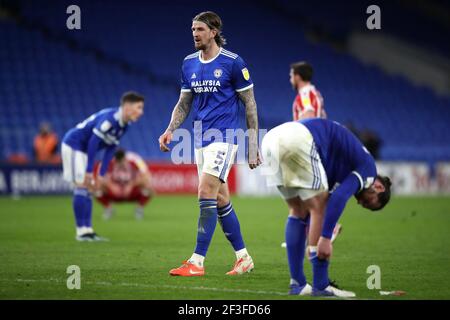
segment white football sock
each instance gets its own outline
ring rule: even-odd
[[[76,230],[76,234],[77,236],[81,236],[81,235],[85,234],[85,230],[84,227],[77,227]]]
[[[189,260],[189,261],[198,267],[203,267],[204,263],[204,261],[205,257],[201,255],[195,253],[194,252]]]
[[[84,227],[77,227],[76,230],[76,235],[79,236],[89,233],[92,233],[93,231],[94,230],[90,227],[86,227],[82,226]]]
[[[245,248],[242,249],[235,252],[236,254],[236,256],[237,260],[238,260],[244,257],[249,255],[247,249]]]

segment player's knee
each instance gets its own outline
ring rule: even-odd
[[[218,208],[224,207],[225,206],[230,202],[230,199],[228,195],[223,194],[219,193],[217,197],[217,204]]]
[[[83,183],[75,183],[75,187],[78,189],[88,189],[88,187]]]
[[[216,193],[212,185],[208,184],[200,184],[199,187],[198,191],[198,195],[199,199],[214,199],[217,197],[217,193]]]
[[[198,195],[199,199],[217,199],[218,193],[218,187],[215,182],[208,179],[201,179],[199,184],[198,191]]]
[[[289,210],[289,215],[292,216],[299,218],[304,219],[307,217],[308,213],[308,211],[303,208],[294,207],[290,207]]]

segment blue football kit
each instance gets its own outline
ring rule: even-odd
[[[120,139],[127,132],[128,124],[123,122],[122,117],[122,107],[104,109],[92,115],[67,132],[62,140],[63,168],[65,179],[77,183],[73,193],[73,208],[76,224],[77,241],[87,241],[102,240],[94,232],[92,226],[92,201],[90,193],[87,186],[81,185],[84,181],[86,173],[92,173],[94,166],[96,154],[100,151],[105,151],[103,157],[99,174],[102,176],[106,173],[109,163],[113,157]]]
[[[327,201],[324,221],[322,227],[322,237],[331,239],[334,228],[345,207],[348,200],[354,195],[371,186],[377,176],[377,172],[374,159],[358,139],[347,129],[336,122],[324,119],[313,118],[298,121],[311,133],[313,140],[311,151],[311,156],[318,152],[321,163],[326,176],[330,193]],[[304,219],[289,215],[286,226],[285,233],[288,261],[291,278],[289,295],[308,294],[323,296],[330,296],[335,295],[353,297],[355,293],[339,291],[331,285],[328,274],[329,260],[319,258],[316,246],[309,246],[309,260],[312,265],[313,277],[312,286],[307,283],[303,268],[306,241],[310,222],[309,215]],[[313,165],[313,170],[317,171],[317,167]],[[313,184],[310,189],[315,189]]]
[[[185,57],[182,65],[181,76],[181,92],[191,92],[193,96],[191,108],[194,124],[194,143],[199,172],[206,173],[216,176],[223,182],[225,182],[237,151],[237,143],[234,131],[239,127],[238,115],[240,102],[238,93],[250,89],[253,85],[247,65],[241,57],[221,47],[218,54],[210,60],[204,60],[200,50]],[[227,238],[233,246],[238,259],[245,255],[246,251],[240,230],[240,225],[231,202],[222,207],[217,208],[217,199],[199,199],[200,213],[197,236],[197,244],[191,260],[195,262],[200,257],[205,257],[218,219]]]
[[[187,56],[183,62],[181,76],[181,92],[192,92],[193,96],[192,107],[191,111],[194,113],[194,121],[201,121],[202,130],[195,130],[195,144],[196,148],[204,147],[213,142],[220,142],[214,139],[202,139],[205,132],[210,129],[220,130],[223,138],[221,142],[235,143],[233,137],[227,134],[226,129],[234,130],[238,128],[238,121],[239,99],[237,92],[244,91],[253,87],[253,85],[247,65],[241,57],[225,49],[221,48],[217,56],[207,61],[202,59],[199,51]]]
[[[104,175],[107,169],[109,163],[113,156],[121,137],[124,135],[128,128],[128,124],[124,123],[121,118],[123,113],[120,107],[118,108],[110,108],[104,109],[92,115],[72,129],[67,132],[62,141],[73,149],[87,154],[88,158],[86,172],[92,173],[95,160],[95,156],[98,151],[105,150],[105,153],[102,162],[100,174]]]
[[[318,119],[313,119],[299,120],[311,133],[317,150],[326,173],[331,194],[328,202],[322,236],[327,238],[331,238],[333,229],[339,218],[349,198],[372,185],[377,175],[375,160],[354,134],[337,122],[325,119]]]

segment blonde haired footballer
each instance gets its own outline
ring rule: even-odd
[[[192,30],[196,52],[187,56],[183,61],[180,98],[173,111],[169,126],[159,139],[161,151],[169,151],[168,145],[172,139],[173,131],[179,127],[191,110],[194,114],[194,121],[201,123],[202,130],[195,138],[196,149],[195,154],[199,177],[198,197],[200,210],[197,234],[197,243],[193,255],[179,267],[171,270],[170,274],[174,276],[201,276],[205,274],[204,260],[218,220],[227,238],[233,247],[236,255],[235,263],[228,275],[237,275],[249,272],[254,268],[253,261],[246,248],[241,234],[239,222],[230,200],[227,178],[235,158],[238,147],[234,140],[234,134],[227,137],[227,130],[238,128],[238,110],[240,101],[245,105],[247,124],[249,131],[249,168],[254,169],[261,163],[258,152],[257,137],[258,126],[257,111],[253,90],[253,83],[244,60],[236,54],[224,49],[225,40],[221,34],[222,23],[220,17],[212,12],[202,12],[193,19]],[[204,136],[211,130],[220,133],[221,139],[217,138],[212,141]]]

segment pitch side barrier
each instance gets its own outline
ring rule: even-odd
[[[67,195],[72,193],[72,187],[70,183],[63,180],[62,167],[58,165],[22,165],[0,164],[0,195],[22,196],[23,195]],[[152,177],[153,185],[157,194],[197,194],[198,180],[197,167],[193,164],[186,164],[176,165],[169,162],[152,162],[148,164]],[[236,169],[232,168],[228,178],[228,182],[231,193],[235,193],[237,188],[236,183]]]
[[[383,162],[377,162],[377,169],[380,174],[389,176],[393,184],[392,190],[393,194],[400,195],[450,195],[450,162],[439,162],[432,166],[425,162]],[[275,187],[267,187],[265,181],[264,172],[264,168],[260,167],[254,170],[249,170],[248,166],[240,165],[237,168],[237,188],[236,192],[241,195],[256,196],[279,196]]]
[[[450,162],[440,162],[431,167],[426,163],[418,162],[376,162],[380,174],[387,175],[393,180],[393,193],[397,195],[450,195]],[[0,195],[20,196],[25,195],[66,195],[72,192],[71,184],[62,179],[62,167],[53,165],[24,165],[0,164]],[[197,194],[198,180],[196,164],[184,164],[176,165],[169,162],[151,162],[147,164],[152,174],[153,185],[158,194]],[[265,178],[262,173],[263,167],[251,171],[245,163],[233,166],[228,179],[230,190],[233,194],[252,196],[278,196],[277,190],[266,186]]]

